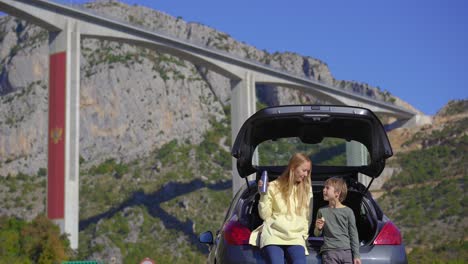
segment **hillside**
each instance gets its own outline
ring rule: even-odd
[[[231,162],[229,154],[219,143],[230,128],[225,121],[213,123],[213,129],[204,134],[201,144],[194,145],[174,140],[157,149],[146,157],[129,163],[121,163],[111,159],[96,165],[89,165],[86,161],[82,161],[80,175],[80,232],[79,251],[72,255],[77,259],[97,259],[109,262],[113,259],[118,263],[132,263],[147,256],[157,259],[158,263],[203,263],[207,252],[207,247],[198,243],[197,237],[200,232],[208,230],[215,230],[221,222],[232,196],[230,172]],[[45,174],[35,175],[22,175],[1,177],[0,192],[2,200],[0,209],[1,215],[10,215],[28,219],[35,218],[34,213],[44,213],[45,199]]]
[[[85,161],[99,163],[111,158],[126,162],[148,154],[155,149],[175,139],[182,142],[187,140],[194,144],[199,144],[203,133],[210,128],[209,120],[213,118],[218,121],[226,117],[223,108],[230,104],[231,83],[228,78],[185,60],[153,50],[115,42],[92,39],[83,39],[81,44],[80,131],[80,154]],[[7,16],[0,18],[0,63],[2,70],[0,77],[0,131],[2,135],[0,142],[0,176],[15,175],[19,173],[34,174],[46,164],[48,91],[48,36],[46,31],[27,22]],[[271,54],[233,39],[227,34],[197,23],[190,23],[157,11],[137,5],[131,6],[115,1],[106,0],[86,4],[82,6],[97,13],[178,38],[260,63],[301,77],[315,80],[379,100],[384,100],[415,110],[411,106],[392,94],[367,84],[334,79],[326,63],[310,57],[288,52]],[[269,105],[316,101],[314,97],[303,92],[284,88],[258,85],[257,90],[258,100]]]
[[[207,230],[217,231],[231,200],[231,160],[229,149],[231,145],[230,110],[230,79],[178,58],[152,50],[114,42],[87,39],[82,41],[80,111],[80,250],[71,255],[77,259],[97,259],[119,263],[132,263],[147,256],[157,259],[158,263],[204,263],[208,249],[197,242],[197,234]],[[6,16],[0,18],[0,138],[0,216],[30,220],[45,213],[48,85],[48,58],[47,31],[24,21]],[[233,39],[227,34],[197,23],[190,23],[138,5],[130,6],[113,0],[86,4],[86,8],[199,44],[263,63],[273,67],[377,99],[415,109],[394,95],[367,84],[334,79],[326,64],[316,59],[290,52],[271,54]],[[466,123],[460,123],[466,113],[466,102],[451,104],[437,115],[433,125],[422,128],[393,130],[390,135],[397,154],[391,166],[406,168],[404,157],[424,152],[440,145],[442,153],[466,151]],[[397,199],[400,192],[427,184],[439,184],[435,175],[430,181],[418,180],[403,176],[403,184],[394,176],[383,188],[387,193],[381,197],[382,203],[403,230],[406,239],[413,252],[420,252],[419,240],[431,247],[430,239],[422,240],[415,232],[415,227],[405,225],[408,216],[399,214],[409,205]],[[315,102],[316,98],[300,91],[293,91],[278,87],[257,86],[258,105],[271,105]],[[463,184],[466,176],[466,158],[457,154],[446,161],[454,172],[449,175],[456,185]],[[454,223],[453,229],[465,227],[466,213],[463,207],[444,212],[451,217],[441,224]],[[436,246],[442,246],[459,241],[448,238]],[[464,141],[457,141],[461,134]]]
[[[468,118],[468,100],[451,101],[435,115],[433,124],[411,129],[400,128],[390,132],[389,137],[397,154],[390,162],[390,166],[402,168],[400,172],[395,175],[383,185],[384,194],[378,201],[384,210],[395,222],[401,229],[407,249],[410,253],[410,263],[432,263],[437,260],[437,263],[465,263],[468,259],[467,249],[468,211],[468,199],[466,195],[465,182],[468,176]]]
[[[204,263],[207,248],[197,243],[197,236],[201,231],[218,229],[231,198],[230,157],[225,148],[218,145],[230,130],[228,118],[219,123],[213,123],[213,129],[203,135],[202,143],[195,145],[173,141],[156,150],[145,158],[129,163],[120,163],[111,159],[97,165],[90,165],[82,160],[80,200],[80,248],[74,258],[111,260],[115,258],[118,263],[130,263],[145,256],[151,256],[161,263]],[[466,236],[467,220],[465,188],[467,135],[467,100],[450,103],[434,117],[438,124],[417,129],[401,148],[413,149],[410,144],[419,145],[416,149],[401,152],[390,162],[390,166],[401,166],[402,172],[393,176],[383,187],[385,193],[378,201],[391,219],[400,227],[409,253],[410,263],[463,263],[466,259]],[[35,177],[20,175],[1,178],[0,191],[2,195],[2,209],[14,209],[6,212],[19,212],[27,219],[33,211],[43,212],[45,200],[40,194],[45,191],[45,174],[44,170]],[[398,129],[389,133],[390,138],[398,137],[406,129]]]

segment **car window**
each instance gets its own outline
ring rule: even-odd
[[[289,159],[294,153],[298,152],[307,153],[315,165],[332,166],[347,166],[347,142],[345,139],[337,138],[324,138],[321,142],[314,144],[305,143],[296,137],[291,137],[265,141],[259,144],[256,149],[258,160],[254,159],[253,164],[259,166],[287,166]],[[355,141],[351,141],[351,144],[361,149],[360,153],[365,158],[353,159],[353,162],[359,161],[363,164],[351,164],[354,166],[368,165],[370,158],[368,151],[364,145]],[[351,145],[348,142],[348,147]]]
[[[245,192],[246,186],[247,185],[242,185],[239,189],[234,197],[231,202],[228,210],[225,216],[225,218],[223,222],[223,224],[230,218],[233,213],[233,211],[236,207],[237,204],[239,200],[241,195]]]

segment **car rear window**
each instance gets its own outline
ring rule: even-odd
[[[362,149],[359,152],[364,158],[350,159],[355,163],[351,166],[357,166],[368,165],[370,158],[368,151],[364,145],[355,141],[347,142],[345,139],[337,138],[325,138],[320,142],[315,144],[305,143],[296,137],[291,137],[265,141],[259,144],[256,149],[258,156],[258,160],[253,159],[253,165],[262,166],[286,166],[290,158],[294,153],[299,152],[307,154],[315,165],[332,166],[349,166],[347,159],[347,143],[348,143],[348,149],[350,145]],[[351,153],[357,154],[355,151]]]

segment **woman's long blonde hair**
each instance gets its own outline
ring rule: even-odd
[[[279,187],[280,192],[284,200],[286,201],[288,213],[292,213],[291,206],[291,201],[290,196],[293,191],[293,188],[295,184],[295,180],[294,173],[295,169],[301,165],[305,162],[310,162],[312,170],[312,163],[309,157],[302,153],[296,153],[290,158],[289,163],[287,168],[278,179]],[[297,185],[296,196],[294,197],[296,201],[296,206],[295,211],[296,215],[301,215],[307,211],[309,207],[310,200],[309,199],[309,194],[311,190],[311,172],[310,170],[307,176],[301,183]]]

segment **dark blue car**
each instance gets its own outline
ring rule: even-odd
[[[393,264],[408,263],[404,245],[399,229],[383,212],[371,195],[369,188],[375,178],[379,177],[385,166],[385,161],[393,155],[384,127],[374,113],[364,108],[345,106],[315,105],[291,105],[265,108],[257,112],[244,123],[238,134],[231,153],[237,160],[237,169],[240,177],[248,179],[235,195],[220,229],[214,235],[210,230],[199,235],[200,242],[207,244],[210,250],[207,263],[265,263],[259,248],[248,244],[250,233],[263,222],[258,213],[259,194],[257,188],[257,182],[263,171],[267,171],[270,181],[274,181],[284,170],[292,153],[303,152],[310,156],[313,163],[312,172],[312,180],[314,196],[314,204],[308,242],[308,251],[307,262],[312,264],[321,263],[320,248],[323,242],[323,237],[314,237],[313,232],[316,215],[318,208],[327,205],[322,196],[323,183],[327,178],[336,176],[344,178],[348,185],[348,194],[344,204],[354,211],[359,237],[362,264],[373,264],[384,263]]]

